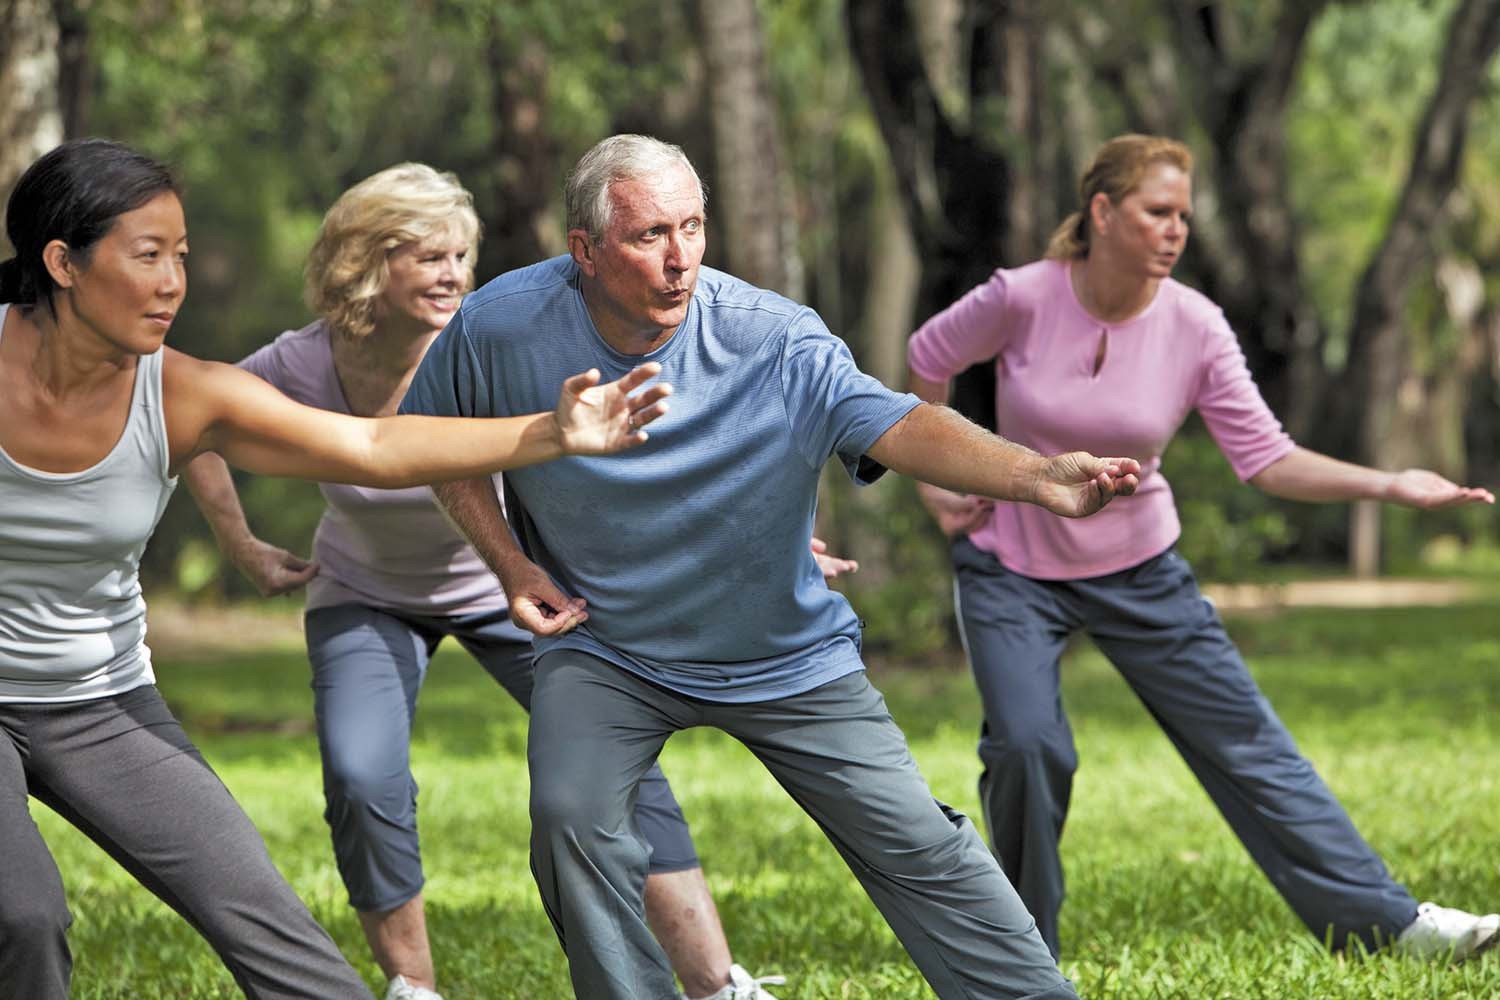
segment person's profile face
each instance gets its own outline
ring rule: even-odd
[[[138,208],[117,216],[110,228],[82,260],[77,254],[69,257],[65,273],[53,275],[62,287],[54,290],[54,296],[66,296],[70,311],[98,336],[122,351],[140,355],[151,354],[160,347],[184,298],[187,286],[185,262],[188,250],[185,217],[177,194],[165,191]]]
[[[1119,259],[1131,261],[1146,277],[1161,278],[1169,276],[1186,245],[1192,211],[1191,175],[1172,164],[1160,162],[1148,167],[1139,184],[1116,204],[1105,204],[1102,236]]]

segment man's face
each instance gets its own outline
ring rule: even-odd
[[[686,166],[678,165],[658,175],[614,182],[608,191],[612,210],[605,231],[596,242],[580,229],[569,232],[570,248],[579,267],[590,280],[584,294],[597,328],[606,341],[628,353],[645,353],[668,339],[686,316],[705,249],[704,208],[698,187]]]

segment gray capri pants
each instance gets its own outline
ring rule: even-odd
[[[410,737],[419,695],[433,653],[445,635],[454,638],[529,712],[533,682],[531,636],[512,624],[505,609],[463,616],[426,616],[352,603],[313,609],[305,615],[305,636],[310,661],[328,821],[338,868],[354,908],[363,912],[388,912],[415,897],[424,885],[416,817],[417,784],[410,770]],[[635,818],[649,852],[652,874],[694,869],[700,865],[686,821],[661,769],[653,766],[641,779]]]
[[[961,627],[983,704],[981,800],[996,854],[1056,955],[1058,947],[1058,916],[1065,890],[1058,845],[1069,804],[1077,757],[1060,690],[1060,656],[1070,635],[1084,630],[1117,669],[1170,739],[1252,857],[1312,933],[1341,949],[1352,935],[1371,948],[1387,943],[1416,916],[1417,904],[1404,887],[1393,880],[1262,694],[1212,606],[1202,596],[1191,568],[1174,548],[1118,573],[1077,580],[1042,581],[1013,573],[965,539],[952,545]]]
[[[72,966],[66,932],[71,922],[58,869],[29,812],[28,794],[45,803],[88,836],[208,940],[246,996],[260,1000],[372,1000],[370,992],[274,866],[257,831],[177,723],[154,686],[145,685],[118,696],[59,704],[0,704],[0,996],[30,1000],[67,1000]]]

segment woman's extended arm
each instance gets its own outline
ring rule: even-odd
[[[254,376],[228,365],[200,361],[169,349],[164,367],[167,424],[174,471],[200,452],[217,451],[232,464],[257,473],[384,488],[397,488],[478,476],[573,454],[605,454],[643,443],[648,437],[642,427],[663,414],[671,387],[662,383],[631,396],[632,392],[660,371],[656,364],[642,365],[615,382],[599,386],[597,370],[568,378],[555,411],[518,417],[478,419],[402,416],[371,419],[359,418],[297,404]]]
[[[1371,499],[1422,509],[1436,509],[1473,502],[1495,503],[1494,496],[1486,489],[1460,486],[1429,470],[1410,469],[1397,473],[1383,471],[1338,460],[1299,446],[1251,478],[1251,483],[1269,494],[1286,499],[1314,502],[1329,502]]]

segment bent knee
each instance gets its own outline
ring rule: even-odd
[[[981,760],[991,769],[1006,772],[1026,773],[1061,770],[1070,773],[1077,769],[1077,756],[1071,740],[1065,733],[1054,730],[1029,728],[999,736],[988,733],[981,738],[978,750]]]
[[[66,934],[72,919],[66,904],[59,893],[6,893],[0,904],[0,951],[11,955],[42,954],[59,947],[66,948]]]

